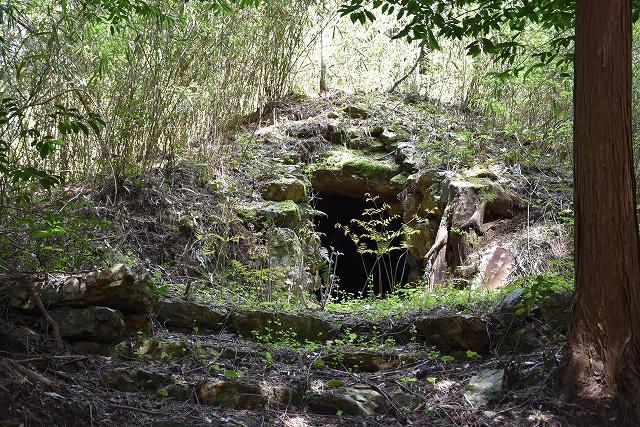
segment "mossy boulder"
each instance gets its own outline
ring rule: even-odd
[[[369,112],[364,108],[360,106],[354,105],[349,105],[343,108],[343,112],[348,116],[353,119],[367,119],[369,116]]]
[[[406,174],[398,174],[391,178],[390,182],[395,185],[400,186],[404,186],[406,183],[408,178]]]
[[[333,144],[340,145],[346,145],[350,143],[350,141],[359,138],[361,135],[357,128],[347,126],[341,122],[337,121],[334,121],[328,125],[327,130],[324,138]]]
[[[571,311],[573,298],[573,294],[570,292],[562,292],[553,290],[539,304],[539,309],[542,319],[548,324],[561,331],[565,331],[568,329],[571,318]]]
[[[453,194],[460,194],[472,199],[474,194],[476,199],[487,202],[486,209],[498,217],[507,218],[513,217],[521,207],[521,201],[516,194],[513,193],[500,183],[500,179],[495,172],[487,169],[477,168],[472,168],[462,172],[455,177],[450,184],[449,192]],[[460,210],[454,216],[459,214],[463,216],[469,214],[464,210]],[[456,218],[454,218],[454,225],[456,222]]]
[[[399,167],[394,161],[387,158],[380,158],[380,155],[371,154],[356,150],[344,149],[329,150],[319,161],[308,166],[307,170],[314,190],[321,193],[347,196],[352,197],[361,197],[367,192],[389,201],[395,201],[397,195],[403,188],[403,180],[398,175],[400,174]]]
[[[401,128],[390,130],[392,129],[386,129],[379,137],[382,142],[388,147],[392,147],[396,145],[401,142],[410,141],[412,137],[411,133]]]
[[[248,205],[242,206],[236,209],[237,215],[242,219],[260,228],[271,226],[286,227],[297,227],[302,219],[302,212],[299,206],[294,202],[290,200],[272,201],[258,202]]]
[[[312,281],[312,275],[306,270],[301,268],[301,260],[305,255],[302,242],[294,230],[289,228],[277,227],[272,227],[265,231],[266,239],[269,247],[268,254],[268,259],[269,265],[276,266],[283,275],[283,285],[288,289],[292,290],[297,296],[303,289],[307,289]]]
[[[255,410],[264,407],[267,402],[267,398],[259,385],[238,381],[214,379],[208,379],[201,382],[198,386],[197,391],[200,402],[206,405],[210,405],[233,409]]]
[[[300,179],[289,177],[284,177],[270,181],[263,185],[261,192],[263,199],[270,201],[292,201],[296,203],[300,203],[307,200],[308,188],[308,183]]]

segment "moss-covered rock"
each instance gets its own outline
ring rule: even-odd
[[[377,195],[386,200],[395,200],[397,195],[401,191],[403,186],[398,180],[392,181],[399,173],[399,166],[390,159],[380,159],[378,155],[367,154],[361,151],[345,149],[337,149],[328,151],[318,162],[312,164],[307,167],[314,190],[322,193],[348,196],[353,197],[361,197],[366,193]]]
[[[398,128],[393,130],[387,129],[379,136],[380,140],[388,147],[392,147],[403,141],[411,141],[411,133],[402,128]]]
[[[266,311],[255,310],[240,312],[233,314],[230,324],[230,328],[238,334],[245,337],[252,338],[256,335],[265,337],[275,341],[282,340],[295,340],[300,342],[311,341],[325,341],[335,336],[337,329],[334,324],[321,318],[308,314],[297,314]]]
[[[103,383],[107,388],[124,392],[137,392],[142,391],[155,394],[161,397],[166,397],[187,400],[192,392],[192,386],[182,380],[179,376],[153,372],[141,369],[126,367],[121,367],[102,371],[100,377]]]
[[[270,201],[284,201],[289,200],[298,203],[306,201],[308,192],[308,183],[300,179],[289,177],[284,177],[270,181],[263,185],[261,192],[263,199]]]
[[[384,412],[386,408],[385,398],[378,392],[368,388],[343,387],[338,389],[319,392],[310,394],[306,400],[307,405],[312,413],[334,415],[338,412],[355,416],[372,416],[378,413]]]
[[[280,227],[297,227],[302,219],[302,214],[301,210],[297,204],[289,199],[282,201],[273,201],[259,202],[243,206],[236,208],[237,215],[245,221],[261,228],[274,225]]]
[[[238,381],[209,379],[201,382],[198,386],[197,392],[200,402],[206,405],[220,406],[224,408],[254,410],[264,407],[267,402],[267,398],[264,394],[260,386]]]
[[[406,174],[399,174],[391,178],[390,182],[395,185],[402,186],[404,186],[406,183],[408,178]]]
[[[130,341],[125,341],[120,343],[114,347],[114,353],[124,358],[138,359],[139,358],[147,358],[160,361],[170,361],[182,359],[187,355],[188,349],[187,341],[174,339],[170,340],[166,340],[151,338],[141,338]]]
[[[343,112],[350,117],[354,119],[366,119],[369,117],[369,113],[367,110],[360,106],[353,105],[349,105],[345,107],[344,106]]]
[[[362,156],[354,156],[353,158],[344,162],[342,166],[343,170],[354,175],[368,179],[374,179],[382,177],[386,178],[389,174],[397,172],[397,168],[396,165],[386,161],[383,161]]]

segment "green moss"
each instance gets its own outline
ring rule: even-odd
[[[250,222],[254,221],[256,219],[256,215],[255,211],[250,208],[246,207],[239,207],[235,210],[238,217],[243,220]]]
[[[335,174],[350,175],[370,180],[374,179],[385,181],[398,174],[398,166],[394,163],[390,161],[378,160],[373,155],[367,154],[359,150],[348,149],[332,150],[326,153],[320,161],[308,166],[307,172],[315,178],[319,176],[327,176]]]
[[[296,226],[301,221],[301,213],[297,204],[290,200],[275,202],[269,201],[258,204],[236,208],[237,215],[242,219],[256,225],[269,225],[274,224],[279,226],[292,227]]]
[[[390,182],[395,185],[403,186],[405,185],[408,178],[406,174],[398,174],[391,178]]]
[[[286,201],[282,201],[274,203],[276,210],[284,213],[288,212],[292,213],[293,212],[298,212],[298,207],[296,203],[290,200],[284,200]]]
[[[303,202],[307,197],[307,183],[295,178],[288,177],[284,177],[269,182],[264,185],[262,189],[262,195],[265,200]]]
[[[372,178],[383,175],[395,174],[396,170],[392,165],[386,162],[378,161],[362,157],[345,162],[343,166],[346,169],[350,169],[357,175],[367,178]]]

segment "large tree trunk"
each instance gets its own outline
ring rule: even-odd
[[[564,390],[575,397],[598,400],[615,397],[618,391],[636,403],[640,403],[640,258],[635,200],[635,187],[632,157],[631,122],[631,0],[577,0],[576,28],[574,156],[574,179],[576,292],[571,325],[561,379]]]

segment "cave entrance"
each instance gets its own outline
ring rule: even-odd
[[[356,198],[339,195],[318,194],[315,209],[325,214],[316,215],[315,225],[317,230],[321,235],[321,244],[330,253],[340,252],[335,267],[335,275],[339,278],[338,285],[340,292],[334,292],[334,297],[342,298],[365,297],[375,294],[383,296],[390,292],[393,287],[406,282],[408,274],[406,266],[406,250],[395,250],[380,257],[375,254],[361,254],[351,237],[345,234],[344,230],[336,227],[337,223],[349,227],[351,231],[359,235],[366,234],[364,228],[354,223],[353,219],[368,219],[363,213],[365,209],[373,207],[372,203],[367,203],[365,198]],[[400,231],[402,227],[402,221],[400,217],[390,222],[387,231]],[[377,249],[374,240],[366,239],[361,240],[371,249]],[[402,242],[402,237],[398,236],[392,241],[392,245],[398,247]],[[333,264],[330,269],[333,273]]]

